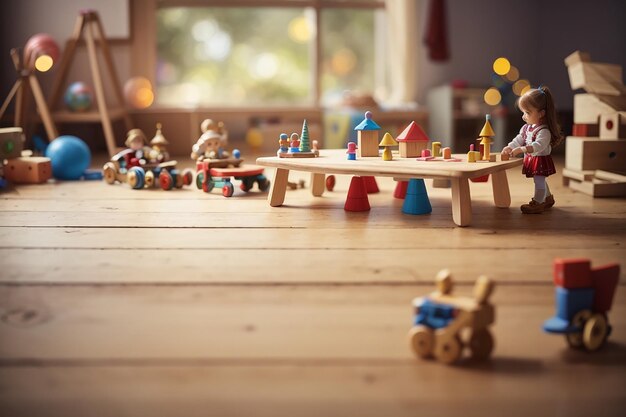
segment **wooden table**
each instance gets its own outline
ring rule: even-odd
[[[468,226],[471,221],[471,197],[469,187],[469,179],[491,174],[494,202],[497,207],[508,208],[511,202],[506,170],[522,165],[522,159],[514,159],[502,162],[497,154],[497,162],[484,162],[468,163],[465,155],[453,155],[462,162],[426,161],[418,161],[414,158],[401,158],[395,153],[393,161],[383,161],[382,158],[370,157],[360,158],[355,161],[347,160],[344,149],[321,150],[319,158],[293,158],[263,157],[256,159],[258,165],[276,168],[272,185],[268,199],[271,206],[276,207],[284,204],[289,170],[312,172],[312,192],[314,196],[322,196],[324,189],[325,174],[339,174],[365,176],[385,176],[405,180],[415,178],[450,179],[452,190],[452,211],[454,223],[460,226]]]

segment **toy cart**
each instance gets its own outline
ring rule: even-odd
[[[564,334],[567,342],[571,348],[595,351],[601,348],[605,343],[612,330],[606,313],[610,310],[619,278],[620,268],[619,264],[612,264],[592,269],[590,259],[555,259],[554,264],[554,282],[556,286],[556,315],[544,322],[543,329],[548,333]]]
[[[493,349],[494,341],[488,326],[494,322],[495,313],[493,305],[489,304],[488,300],[493,290],[494,283],[486,277],[479,277],[474,286],[474,298],[452,296],[452,279],[448,270],[442,270],[437,277],[437,286],[438,290],[425,297],[420,297],[413,300],[415,312],[414,319],[414,325],[409,333],[410,344],[415,354],[422,358],[429,358],[433,356],[439,361],[448,364],[452,364],[460,358],[464,347],[468,347],[471,353],[472,358],[480,360],[489,358]],[[462,340],[461,331],[466,328],[471,329],[468,340]]]
[[[228,167],[228,162],[219,159],[216,167],[216,160],[201,160],[197,164],[196,186],[206,192],[210,192],[215,188],[221,188],[223,196],[230,197],[234,194],[234,186],[230,177],[241,181],[240,189],[247,192],[253,188],[255,181],[260,191],[265,191],[270,187],[270,182],[263,174],[264,168],[255,165],[239,166],[241,159],[234,167]]]
[[[175,187],[180,188],[191,184],[193,180],[193,173],[189,168],[182,171],[176,169],[177,161],[169,161],[156,164],[135,165],[131,166],[127,166],[128,155],[134,151],[130,149],[126,149],[113,156],[110,161],[105,164],[103,168],[104,179],[109,184],[113,184],[117,182],[124,183],[128,183],[132,189],[137,189],[150,188],[158,184],[163,190],[170,190]]]

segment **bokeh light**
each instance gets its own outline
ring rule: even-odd
[[[493,64],[493,69],[496,74],[500,75],[504,75],[508,73],[511,67],[511,65],[508,59],[503,57],[500,57],[495,60]]]
[[[510,69],[506,75],[505,73],[505,77],[508,81],[513,82],[517,81],[519,78],[519,71],[515,66],[511,66]]]
[[[273,77],[277,74],[279,66],[278,60],[275,54],[269,53],[263,53],[258,56],[254,61],[251,67],[251,75],[258,79],[269,79]]]
[[[124,84],[124,95],[127,102],[131,107],[138,109],[144,109],[150,106],[154,101],[154,95],[152,86],[149,80],[143,77],[133,77]]]
[[[294,41],[300,43],[307,43],[311,39],[312,31],[309,24],[307,20],[304,16],[296,17],[289,22],[288,29],[288,33],[290,38]]]
[[[341,76],[350,73],[355,67],[357,63],[357,58],[355,54],[352,50],[346,48],[342,48],[336,51],[332,57],[331,64],[331,68],[334,73]]]
[[[514,83],[512,88],[515,95],[521,96],[530,86],[530,84],[528,80],[524,79],[520,79]]]
[[[54,63],[52,58],[48,55],[40,55],[35,61],[35,67],[38,71],[43,72],[45,72],[51,69]]]
[[[484,100],[488,105],[495,106],[499,104],[501,100],[501,95],[499,91],[495,88],[492,87],[487,90],[484,95]]]

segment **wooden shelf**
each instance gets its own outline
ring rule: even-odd
[[[56,123],[79,122],[100,122],[102,117],[99,111],[95,110],[86,112],[73,112],[65,110],[52,112],[52,115]],[[108,109],[109,119],[115,120],[124,118],[127,113],[125,109],[121,108],[116,108],[112,109]]]

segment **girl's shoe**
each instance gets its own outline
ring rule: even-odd
[[[547,205],[547,200],[542,203],[540,203],[533,199],[531,199],[531,201],[527,204],[525,204],[520,207],[523,214],[539,214],[546,210],[548,208]]]
[[[545,206],[545,209],[548,209],[555,205],[555,201],[553,196],[552,194],[547,197],[546,198],[544,202]]]

